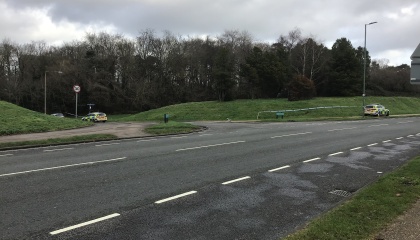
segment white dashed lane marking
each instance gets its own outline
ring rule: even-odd
[[[173,200],[183,197],[197,193],[197,191],[192,191],[188,192],[181,194],[175,196],[160,200],[155,202],[157,204],[159,204]]]
[[[61,229],[51,232],[50,231],[50,235],[55,235],[72,230],[89,225],[103,221],[120,216],[120,214],[116,213],[103,217],[93,220],[82,223],[76,225]]]

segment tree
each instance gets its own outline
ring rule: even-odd
[[[356,50],[353,47],[350,41],[345,38],[341,38],[336,41],[332,47],[331,51],[331,55],[329,81],[327,86],[329,95],[334,96],[352,96],[361,94],[362,84],[362,66],[360,63],[360,59],[357,58]]]
[[[296,75],[290,83],[289,82],[288,89],[288,100],[291,101],[306,100],[315,97],[316,93],[314,82],[303,75]]]

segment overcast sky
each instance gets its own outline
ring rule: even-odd
[[[271,43],[295,28],[299,28],[304,36],[311,35],[330,48],[337,39],[344,37],[350,40],[354,47],[363,46],[365,24],[375,21],[379,23],[367,26],[367,48],[370,52],[372,59],[389,59],[389,65],[411,64],[410,56],[420,42],[420,0],[414,0],[223,0],[0,0],[0,41],[6,39],[20,44],[43,40],[52,45],[57,45],[75,40],[82,40],[86,32],[100,32],[117,33],[129,37],[138,36],[140,32],[146,29],[153,29],[158,33],[167,29],[175,35],[190,36],[201,36],[208,35],[215,38],[226,30],[248,31],[258,41]]]

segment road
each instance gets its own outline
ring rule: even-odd
[[[420,153],[420,118],[408,118],[400,119],[380,118],[364,121],[295,123],[196,123],[208,126],[208,131],[185,135],[141,138],[0,152],[0,183],[2,190],[0,197],[0,238],[5,239],[269,239],[279,239],[301,227],[307,222],[341,203],[361,188]]]

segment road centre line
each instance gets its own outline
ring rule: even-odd
[[[51,152],[60,151],[71,150],[75,148],[63,148],[61,149],[57,149],[43,150],[43,152]]]
[[[290,134],[284,135],[270,137],[273,138],[271,139],[284,137],[294,136],[303,135],[310,134],[313,132],[306,132],[302,133]]]
[[[357,147],[350,149],[350,151],[353,151],[361,149],[363,147]]]
[[[170,137],[173,139],[180,139],[188,137],[186,136],[180,136],[176,137]]]
[[[390,140],[386,140],[381,142],[386,143],[391,142],[391,140]]]
[[[121,143],[106,143],[108,144],[104,144],[94,145],[97,147],[107,146],[114,145],[118,145]]]
[[[368,147],[377,145],[379,143],[375,143],[367,145]]]
[[[398,140],[405,138],[403,137],[397,137],[399,138],[395,138]]]
[[[397,122],[397,124],[402,124],[409,123],[413,123],[415,121],[406,121],[404,122]]]
[[[0,155],[0,157],[2,157],[13,156],[13,154],[2,154],[4,155]]]
[[[337,152],[335,153],[330,154],[327,156],[333,156],[338,155],[344,153],[342,152]]]
[[[327,130],[330,132],[336,131],[340,131],[347,130],[356,129],[356,127],[353,127],[349,128],[345,128],[337,129]]]
[[[222,183],[222,185],[226,185],[240,181],[252,178],[249,176],[245,176],[247,177],[244,177],[236,179]]]
[[[175,151],[180,151],[193,150],[197,149],[213,147],[220,146],[235,144],[241,143],[245,143],[245,141],[237,141],[235,142],[231,142],[218,144],[210,145],[195,147],[190,148],[178,149]]]
[[[120,216],[120,214],[116,213],[96,219],[79,224],[75,225],[65,228],[50,232],[50,235],[54,235],[58,234],[72,230],[89,225],[103,221]]]
[[[188,192],[181,194],[168,198],[160,200],[155,202],[155,204],[159,204],[173,200],[183,197],[197,193],[197,191],[192,191]]]
[[[414,135],[409,135],[406,137],[414,137]]]
[[[125,157],[120,157],[122,158],[117,158],[113,159],[96,161],[88,162],[83,163],[66,165],[54,167],[38,169],[25,171],[19,172],[9,173],[5,174],[1,174],[0,177],[15,175],[18,175],[28,173],[44,171],[51,170],[60,169],[64,168],[80,166],[87,165],[91,165],[101,163],[117,161],[122,160],[127,158]]]
[[[285,165],[287,166],[284,166],[277,168],[269,170],[267,171],[269,172],[273,172],[284,169],[291,167],[290,165]]]
[[[322,159],[318,157],[316,158],[315,158],[303,161],[303,163],[306,163],[318,160]]]
[[[141,140],[136,141],[138,142],[144,142],[157,141],[157,139],[145,139]]]
[[[383,126],[387,126],[390,124],[379,124],[375,125],[371,125],[367,127],[376,127]]]

